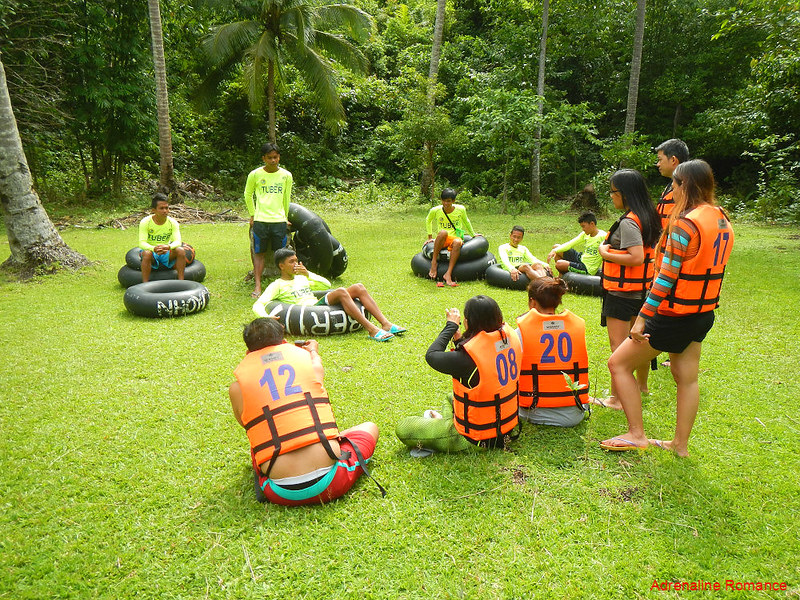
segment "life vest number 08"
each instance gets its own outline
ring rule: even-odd
[[[572,341],[570,335],[566,332],[562,332],[558,335],[557,344],[553,334],[546,333],[541,336],[540,343],[545,343],[545,348],[541,358],[541,363],[548,364],[556,363],[556,358],[552,353],[555,348],[562,363],[570,360],[572,355]]]
[[[302,388],[297,385],[293,385],[296,374],[292,366],[288,364],[281,364],[277,371],[279,377],[285,374],[288,375],[285,382],[284,391],[284,396],[302,393]],[[259,382],[262,387],[268,386],[273,402],[279,400],[280,398],[276,382],[271,369],[267,368]]]
[[[516,361],[516,355],[514,350],[512,347],[508,352],[508,357],[503,353],[498,353],[496,360],[496,366],[499,383],[504,386],[509,382],[509,375],[512,380],[518,379],[518,367]]]

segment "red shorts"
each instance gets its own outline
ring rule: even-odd
[[[355,483],[363,472],[361,465],[351,443],[356,445],[366,462],[373,454],[376,446],[376,441],[369,433],[358,430],[348,432],[346,441],[339,438],[341,452],[348,451],[350,454],[346,461],[339,461],[332,467],[336,472],[330,484],[319,494],[304,500],[290,500],[277,495],[273,490],[265,477],[259,473],[259,483],[268,502],[275,504],[287,506],[296,506],[312,504],[320,504],[334,500],[344,495]]]

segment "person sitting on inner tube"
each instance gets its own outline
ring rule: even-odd
[[[153,197],[151,204],[152,214],[141,220],[139,227],[139,241],[141,264],[142,282],[149,282],[151,270],[162,268],[167,269],[176,268],[178,280],[184,280],[184,268],[194,259],[194,253],[192,247],[182,244],[178,221],[169,216],[169,203],[166,195],[157,192]]]
[[[281,273],[281,277],[270,284],[253,305],[254,312],[261,317],[268,317],[265,306],[272,301],[301,305],[341,305],[345,313],[360,323],[372,338],[377,341],[388,341],[397,334],[402,334],[407,330],[390,322],[384,315],[364,285],[360,283],[331,290],[326,295],[319,299],[311,292],[312,282],[324,285],[326,289],[330,287],[330,282],[325,278],[310,272],[298,259],[294,250],[288,247],[277,250],[274,254],[274,261]],[[367,319],[354,302],[354,298],[359,300],[366,310],[375,317],[380,324],[380,329]]]
[[[250,445],[258,500],[288,506],[325,503],[340,497],[350,489],[362,473],[370,475],[366,465],[373,453],[379,436],[378,426],[368,421],[339,433],[324,383],[324,370],[315,340],[286,344],[283,325],[273,319],[259,317],[245,327],[243,334],[248,353],[234,371],[236,379],[229,387],[229,395],[235,419],[246,429]]]
[[[441,206],[431,208],[426,219],[426,224],[428,236],[426,242],[434,238],[434,231],[436,233],[429,277],[435,280],[437,276],[438,258],[440,252],[445,249],[450,250],[450,258],[448,268],[443,276],[444,284],[453,287],[457,285],[452,279],[452,272],[460,254],[464,234],[468,233],[473,236],[482,235],[475,232],[466,212],[466,208],[462,205],[453,203],[457,195],[454,189],[446,188],[441,193]]]
[[[500,265],[509,272],[513,281],[518,281],[521,272],[532,280],[552,274],[549,265],[535,257],[526,246],[520,244],[524,236],[525,230],[520,226],[514,225],[510,233],[510,242],[500,246],[498,250]]]
[[[554,244],[552,249],[547,258],[548,261],[556,260],[556,269],[562,274],[569,272],[591,275],[598,275],[602,265],[602,258],[599,254],[598,249],[605,239],[608,232],[598,229],[596,216],[591,212],[585,212],[579,216],[578,222],[583,232],[564,244]],[[583,247],[582,252],[576,251],[574,247]]]

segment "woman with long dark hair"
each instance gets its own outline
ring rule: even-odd
[[[409,447],[451,452],[465,449],[471,444],[490,448],[503,447],[518,422],[518,400],[517,385],[521,347],[519,339],[510,327],[503,322],[503,315],[496,301],[486,295],[478,295],[468,300],[464,307],[464,333],[460,333],[462,318],[458,309],[453,308],[446,310],[446,322],[442,331],[426,352],[426,360],[433,369],[451,376],[453,390],[441,412],[427,411],[425,417],[407,417],[396,426],[396,434]],[[447,346],[453,340],[455,349],[448,351]]]
[[[714,323],[714,310],[719,306],[719,297],[726,266],[734,241],[734,234],[728,217],[715,201],[713,172],[708,164],[701,160],[691,160],[678,165],[672,174],[675,206],[658,246],[665,249],[657,257],[658,271],[652,287],[631,329],[630,335],[611,356],[609,363],[612,381],[628,420],[628,431],[621,435],[601,442],[601,448],[612,451],[643,449],[651,444],[673,451],[680,456],[688,456],[688,441],[698,408],[699,400],[698,376],[702,342]],[[677,389],[677,413],[674,439],[668,441],[648,440],[644,433],[640,390],[632,374],[633,368],[656,357],[661,352],[669,352],[672,373]]]
[[[604,243],[600,245],[598,250],[604,261],[602,270],[603,298],[601,325],[607,327],[612,354],[627,337],[652,282],[654,248],[661,230],[660,222],[643,177],[639,172],[631,169],[623,169],[614,173],[610,180],[610,194],[615,207],[625,212],[610,229]],[[648,393],[649,362],[635,366],[640,392]],[[621,410],[612,382],[612,397],[605,399],[592,399],[593,403]]]

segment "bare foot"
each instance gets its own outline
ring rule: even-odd
[[[589,396],[589,402],[594,405],[612,409],[617,410],[622,410],[622,406],[620,401],[615,398],[614,396],[610,396],[606,398],[598,398]]]
[[[648,439],[648,442],[652,445],[661,449],[670,451],[674,452],[677,456],[682,457],[689,457],[688,449],[677,449],[673,440],[666,440]]]
[[[437,277],[438,266],[436,262],[437,261],[432,260],[431,264],[431,268],[429,272],[429,278],[434,279],[434,281]]]
[[[649,395],[649,388],[645,387],[641,388],[640,389],[640,393],[643,395]]]

